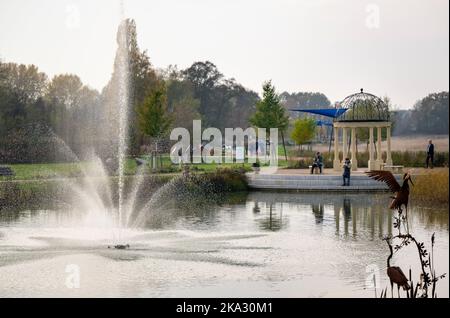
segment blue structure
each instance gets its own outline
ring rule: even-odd
[[[296,111],[314,114],[323,116],[335,119],[344,114],[348,109],[349,108],[328,108],[324,109],[290,109],[290,111]],[[327,121],[317,120],[316,123],[317,126],[328,126],[332,127],[334,123]],[[329,147],[329,153],[331,150],[331,142],[333,139],[333,130],[331,130],[330,142]]]
[[[296,111],[310,113],[323,116],[332,118],[336,118],[340,116],[345,113],[348,109],[349,108],[329,108],[325,109],[291,109],[288,111]]]
[[[316,121],[316,125],[319,126],[328,126],[332,127],[333,125],[333,123],[329,121],[317,120]]]

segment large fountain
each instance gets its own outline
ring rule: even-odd
[[[128,130],[129,85],[129,68],[128,45],[127,27],[126,23],[122,23],[118,33],[118,47],[119,83],[118,97],[119,105],[118,113],[119,115],[118,151],[118,189],[119,195],[117,223],[119,228],[121,228],[123,223],[124,193],[123,195],[124,187],[124,168],[127,150]]]
[[[208,189],[196,189],[201,198],[195,198],[190,189],[183,189],[184,177],[173,178],[168,182],[155,182],[145,171],[145,164],[132,176],[127,176],[125,169],[129,144],[130,100],[130,69],[128,20],[122,19],[117,34],[117,51],[111,83],[112,98],[102,105],[107,119],[100,122],[104,147],[97,149],[86,148],[81,155],[68,147],[62,139],[47,131],[57,148],[70,162],[78,162],[83,176],[75,178],[58,178],[24,184],[26,191],[45,193],[44,188],[49,186],[48,195],[36,205],[26,202],[20,205],[0,206],[0,297],[212,297],[372,297],[388,284],[385,275],[385,243],[379,239],[393,233],[392,212],[385,209],[390,198],[374,194],[328,194],[251,192],[219,201],[208,196]],[[410,223],[423,241],[434,232],[439,239],[435,253],[446,256],[435,260],[440,270],[448,273],[448,209],[412,207]],[[407,254],[395,253],[394,264],[409,265],[417,273],[421,269],[415,258]],[[20,199],[20,182],[4,183],[9,195]],[[439,296],[449,297],[448,285],[438,285]]]
[[[76,206],[82,211],[86,211],[85,226],[111,228],[115,248],[127,246],[123,241],[123,229],[127,224],[133,204],[135,193],[126,202],[125,195],[125,167],[127,155],[129,134],[128,124],[130,79],[129,60],[129,51],[128,20],[122,19],[117,32],[117,51],[114,66],[114,73],[110,84],[114,90],[114,98],[103,104],[103,112],[107,117],[104,137],[106,145],[102,150],[86,150],[89,154],[87,163],[82,166],[83,177],[81,182],[77,180],[69,184],[70,189],[69,194],[72,207]]]
[[[142,226],[152,200],[147,204],[142,205],[146,209],[137,209],[136,198],[145,178],[143,171],[145,167],[139,167],[136,174],[126,182],[125,168],[127,157],[129,137],[130,84],[130,70],[129,51],[130,47],[129,20],[123,18],[123,4],[121,4],[122,17],[117,34],[117,49],[114,64],[114,71],[109,86],[112,92],[110,99],[103,103],[101,112],[106,117],[98,124],[103,126],[102,137],[105,145],[99,149],[92,149],[87,146],[82,150],[83,160],[78,157],[62,139],[51,133],[52,139],[71,161],[79,162],[82,173],[82,177],[75,180],[62,180],[60,187],[65,188],[64,195],[57,199],[64,201],[68,208],[83,214],[82,226],[92,231],[98,230],[111,232],[112,244],[115,248],[122,249],[129,247],[124,236],[127,228],[138,228]],[[163,191],[169,187],[170,183],[158,191]]]

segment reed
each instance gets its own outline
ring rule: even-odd
[[[427,169],[429,170],[421,169],[420,171],[413,173],[413,178],[414,186],[411,187],[411,197],[414,201],[419,203],[423,203],[427,202],[435,204],[448,204],[449,188],[449,172],[448,168],[443,168],[441,169]]]

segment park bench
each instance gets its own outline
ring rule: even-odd
[[[403,170],[404,166],[400,165],[389,165],[383,164],[382,166],[382,170],[386,170],[390,171],[394,173],[403,173]]]
[[[317,165],[314,169],[314,173],[316,174],[320,174],[320,169]],[[310,172],[313,166],[311,165],[308,166],[309,170]]]
[[[0,166],[0,176],[14,176],[14,173],[10,167],[2,166]]]

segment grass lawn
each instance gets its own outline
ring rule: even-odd
[[[14,171],[15,175],[11,177],[0,176],[0,181],[5,180],[29,180],[44,179],[67,178],[82,176],[83,165],[87,165],[87,162],[79,162],[75,163],[51,163],[29,164],[13,164],[7,165]],[[251,163],[221,163],[223,164],[213,163],[209,164],[203,163],[199,164],[191,164],[191,169],[195,171],[206,172],[211,172],[221,168],[243,168],[247,171],[251,171]],[[181,172],[180,166],[172,163],[169,155],[165,154],[158,158],[158,173],[174,173]],[[126,175],[134,175],[137,170],[137,165],[135,160],[131,158],[126,161],[125,172]],[[278,148],[279,159],[278,164],[279,167],[287,167],[288,163],[284,158],[284,150],[281,144]],[[150,156],[144,156],[140,158],[147,159],[150,163]],[[146,172],[151,173],[149,165],[146,168]]]
[[[87,165],[87,162],[80,162],[76,163],[52,163],[30,164],[14,164],[8,165],[14,172],[16,176],[10,177],[0,176],[0,181],[5,180],[30,180],[43,179],[66,178],[82,176],[83,165]],[[211,172],[221,168],[233,168],[237,169],[242,168],[247,171],[251,171],[251,163],[221,163],[223,164],[213,163],[209,164],[203,163],[199,164],[191,164],[191,169],[195,171],[204,172]],[[169,155],[166,154],[157,159],[158,173],[174,173],[181,172],[180,166],[172,163]],[[126,160],[125,175],[134,175],[137,170],[137,165],[134,159],[130,158]],[[284,150],[281,144],[278,147],[278,166],[282,168],[288,166],[288,162],[284,159]],[[146,172],[151,174],[150,164],[146,167]],[[147,156],[140,157],[150,162],[151,158]],[[291,147],[287,146],[288,153]]]
[[[29,180],[44,179],[67,178],[83,176],[82,175],[83,166],[88,164],[88,162],[80,162],[76,163],[53,163],[31,164],[15,164],[7,165],[14,171],[15,175],[11,177],[0,176],[0,181],[9,180]],[[223,164],[213,163],[209,164],[205,163],[200,164],[191,164],[191,170],[202,172],[212,172],[218,169],[225,168],[233,168],[237,169],[242,168],[247,171],[251,170],[251,163],[221,163]],[[173,164],[170,160],[169,156],[162,156],[161,160],[158,159],[158,169],[157,173],[176,173],[181,172],[179,165]],[[127,159],[125,170],[125,175],[134,175],[137,170],[137,165],[134,159]],[[288,163],[283,160],[279,160],[279,166],[286,166]],[[150,167],[146,165],[145,172],[147,173],[151,173]]]
[[[61,177],[73,177],[77,176],[81,174],[81,170],[80,163],[46,163],[42,164],[17,164],[7,165],[11,168],[16,175],[12,177],[0,177],[0,180],[7,180],[11,179],[16,180],[44,179],[56,178]]]
[[[87,162],[79,162],[77,163],[51,163],[29,164],[14,164],[8,165],[13,171],[16,174],[12,177],[0,176],[0,180],[25,180],[44,179],[63,178],[78,177],[82,175],[82,170],[84,165],[87,165]],[[128,159],[126,164],[125,171],[126,174],[134,174],[136,171],[136,163],[133,159]]]

